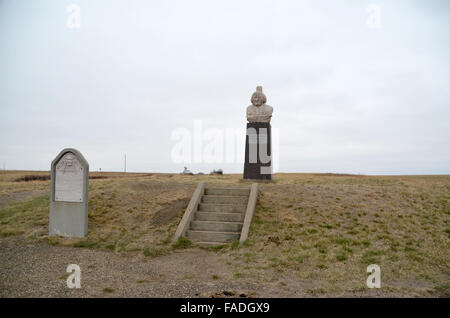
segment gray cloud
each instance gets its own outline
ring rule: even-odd
[[[135,1],[18,1],[0,2],[0,163],[11,169],[48,169],[51,161],[63,147],[73,146],[84,153],[93,170],[123,170],[123,153],[127,154],[129,171],[182,171],[182,164],[172,163],[170,155],[174,143],[170,138],[174,129],[181,127],[192,129],[194,120],[203,120],[204,127],[245,128],[245,108],[256,85],[263,85],[270,105],[275,106],[272,126],[280,131],[280,171],[301,171],[389,174],[450,173],[450,107],[450,75],[448,35],[449,25],[448,1],[360,1],[346,3],[331,1],[172,1],[160,2]],[[81,29],[66,28],[66,6],[73,2],[81,7]],[[381,12],[381,29],[371,29],[366,26],[367,6],[370,2],[379,5]],[[192,170],[206,172],[220,166],[227,172],[242,172],[242,162],[231,164],[190,164]]]

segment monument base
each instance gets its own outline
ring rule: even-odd
[[[80,238],[85,237],[88,233],[88,214],[86,209],[83,204],[68,202],[51,202],[49,229],[49,236],[59,235],[65,237],[73,237]]]
[[[246,145],[245,156],[244,172],[243,179],[264,180],[273,180],[271,144],[271,127],[270,123],[256,122],[251,123],[247,123]]]

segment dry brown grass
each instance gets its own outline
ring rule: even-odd
[[[260,280],[279,280],[282,276],[286,281],[299,279],[305,282],[315,282],[311,287],[311,295],[335,293],[341,295],[367,288],[362,283],[366,277],[366,266],[373,263],[381,265],[384,291],[396,292],[400,295],[424,295],[428,292],[432,293],[435,287],[448,290],[442,294],[449,294],[449,252],[450,176],[417,176],[383,177],[299,175],[287,174],[277,176],[277,184],[266,184],[261,186],[262,193],[251,229],[247,247],[230,252],[237,270],[242,276]]]
[[[372,294],[385,293],[402,296],[449,295],[450,176],[359,176],[324,174],[276,174],[274,183],[261,183],[261,196],[257,206],[248,241],[241,248],[234,243],[210,249],[222,255],[227,266],[233,269],[234,279],[275,283],[283,289],[306,288],[312,296],[329,295],[345,296],[360,292]],[[251,183],[241,180],[241,175],[212,176],[208,175],[185,176],[176,174],[91,173],[108,177],[89,180],[89,236],[84,239],[48,238],[48,181],[14,182],[17,178],[30,172],[9,172],[0,175],[0,236],[18,235],[52,244],[72,245],[80,247],[108,249],[118,252],[139,253],[152,257],[170,253],[173,248],[170,242],[189,198],[199,180],[220,185],[243,186]],[[382,291],[368,290],[365,286],[366,266],[372,263],[380,264],[382,272]]]

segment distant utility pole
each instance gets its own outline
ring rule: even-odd
[[[124,171],[126,174],[126,153],[124,156]]]

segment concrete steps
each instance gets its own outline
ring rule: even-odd
[[[173,242],[177,242],[181,236],[186,237],[198,244],[208,246],[219,245],[239,240],[240,245],[247,239],[251,222],[255,209],[259,191],[257,183],[253,183],[250,188],[243,188],[231,187],[227,188],[208,186],[205,181],[200,181],[195,190],[180,222],[173,238]]]
[[[245,205],[239,204],[225,204],[205,203],[200,203],[199,206],[199,211],[217,212],[228,213],[245,213],[246,207],[248,207],[244,204]]]
[[[193,230],[204,231],[224,231],[237,232],[241,230],[242,228],[242,222],[238,222],[218,221],[209,221],[195,220],[191,222],[191,227],[189,227]]]
[[[205,189],[205,194],[208,195],[214,195],[233,196],[244,196],[248,197],[250,193],[250,189],[244,188],[208,188],[210,189]]]
[[[206,247],[210,247],[219,246],[223,244],[228,244],[228,242],[222,242],[224,243],[216,242],[210,242],[196,241],[196,244],[199,245]]]
[[[221,213],[213,212],[197,211],[194,216],[195,220],[206,221],[211,221],[232,222],[243,222],[244,218],[244,217],[243,213]]]
[[[193,218],[186,233],[186,237],[204,245],[210,245],[231,242],[239,239],[243,225],[246,210],[250,192],[250,189],[244,188],[220,188],[206,187],[199,202],[197,211],[194,212]]]
[[[202,198],[202,203],[206,203],[225,204],[241,204],[246,205],[248,201],[248,196],[244,196],[238,195],[240,196],[210,195],[204,195]]]

